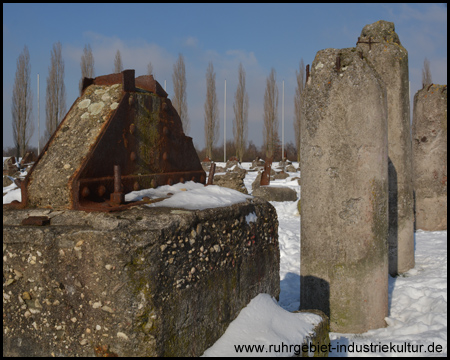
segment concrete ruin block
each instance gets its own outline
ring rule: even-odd
[[[282,186],[259,186],[253,190],[252,195],[263,198],[267,201],[296,201],[298,198],[297,192],[290,188]]]
[[[415,228],[425,230],[434,231],[447,229],[447,86],[433,84],[417,92],[414,97],[413,122],[413,160],[415,203]]]
[[[3,356],[140,356],[199,356],[222,336],[230,323],[251,300],[261,292],[278,298],[280,292],[278,226],[276,211],[269,203],[256,198],[227,207],[192,211],[167,208],[152,208],[142,205],[116,213],[42,209],[4,210],[3,217]],[[48,219],[28,225],[30,219]]]
[[[358,40],[357,49],[378,73],[386,85],[388,106],[389,170],[389,273],[393,276],[403,273],[414,267],[414,228],[412,162],[412,151],[410,117],[408,54],[407,50],[401,45],[399,38],[395,31],[394,23],[381,20],[364,27]]]
[[[301,284],[300,303],[301,309],[318,309],[330,317],[330,330],[336,332],[362,333],[368,330],[385,326],[384,318],[388,315],[388,251],[387,242],[388,220],[388,151],[386,90],[379,76],[368,62],[353,48],[343,49],[327,49],[318,52],[311,67],[311,72],[304,90],[301,129],[302,136],[301,149],[302,188],[301,203]]]
[[[229,171],[222,175],[215,175],[213,183],[216,185],[236,190],[244,194],[248,194],[244,181],[246,175],[246,171],[242,169],[244,172],[238,171]]]

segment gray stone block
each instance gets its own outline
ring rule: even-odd
[[[422,230],[435,231],[447,229],[447,86],[433,84],[415,93],[414,101],[413,124],[413,158],[415,201],[415,227]]]
[[[360,38],[361,41],[356,48],[379,75],[386,86],[387,96],[388,119],[389,165],[388,171],[389,175],[389,273],[393,276],[403,273],[414,267],[414,225],[413,202],[412,153],[410,116],[408,52],[401,44],[398,36],[395,31],[394,23],[381,20],[363,27]],[[370,38],[372,44],[367,44]]]
[[[386,89],[383,82],[370,64],[354,48],[342,49],[326,49],[318,52],[311,67],[311,73],[302,97],[304,102],[301,126],[301,237],[301,282],[300,301],[301,309],[318,309],[330,316],[330,331],[360,333],[386,325],[384,319],[388,313],[388,250],[387,246],[388,212],[388,134]]]
[[[296,191],[287,187],[275,186],[261,186],[257,188],[252,192],[252,196],[260,197],[268,201],[296,201],[298,197]]]

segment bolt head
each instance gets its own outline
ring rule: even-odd
[[[81,194],[83,198],[87,197],[88,195],[89,197],[90,191],[88,187],[84,187],[82,190]]]
[[[106,191],[106,187],[104,185],[100,185],[97,189],[97,192],[98,196],[102,197],[105,193]]]

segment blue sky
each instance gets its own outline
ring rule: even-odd
[[[62,52],[65,65],[66,106],[68,110],[78,96],[78,84],[81,76],[80,61],[85,44],[90,44],[95,59],[95,76],[112,73],[115,53],[119,48],[125,69],[136,69],[136,76],[145,74],[148,62],[152,62],[156,79],[164,87],[165,80],[170,99],[173,93],[172,78],[173,66],[180,52],[185,57],[187,84],[188,112],[191,124],[190,136],[198,147],[204,147],[204,104],[206,92],[205,75],[209,60],[213,62],[216,75],[216,90],[219,101],[220,134],[216,144],[223,144],[224,99],[224,80],[227,79],[227,100],[226,104],[227,140],[232,138],[233,103],[238,79],[238,66],[241,61],[245,69],[249,104],[249,139],[258,146],[262,144],[263,122],[263,102],[266,79],[272,67],[276,70],[279,98],[280,139],[281,135],[281,105],[282,81],[285,80],[285,142],[294,141],[293,126],[294,97],[296,84],[295,73],[302,57],[305,64],[311,64],[318,50],[329,48],[354,47],[364,25],[381,20],[393,21],[402,44],[409,53],[409,72],[411,84],[411,99],[421,87],[421,74],[425,56],[430,60],[433,83],[447,84],[447,8],[445,4],[205,4],[3,4],[3,147],[13,146],[11,119],[11,102],[17,58],[27,44],[30,55],[35,133],[30,144],[37,147],[37,74],[40,73],[40,134],[44,134],[45,120],[45,92],[52,47],[59,40],[62,44]]]

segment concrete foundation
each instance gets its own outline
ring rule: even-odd
[[[301,309],[319,309],[330,317],[330,331],[359,333],[385,326],[384,318],[388,315],[388,251],[387,242],[388,220],[388,151],[386,90],[379,76],[365,59],[353,48],[343,49],[327,49],[318,52],[311,67],[311,73],[304,91],[303,104],[301,154],[302,183],[301,230],[301,284],[300,303]]]
[[[398,36],[395,32],[394,23],[381,20],[363,27],[357,48],[381,77],[386,86],[388,109],[389,168],[389,273],[393,276],[403,273],[414,267],[414,225],[413,202],[412,157],[409,90],[408,54],[406,50],[401,44]]]
[[[256,198],[227,207],[198,211],[140,206],[116,213],[87,212],[72,210],[59,211],[47,209],[3,210],[3,356],[199,356],[223,334],[229,324],[258,293],[267,293],[277,298],[280,291],[279,264],[278,223],[275,209],[265,201]],[[50,221],[44,221],[42,226],[24,226],[21,222],[31,216],[46,216]],[[251,220],[245,219],[252,213]]]
[[[414,99],[413,126],[413,157],[415,204],[415,228],[425,230],[434,231],[447,229],[447,86],[434,84],[416,92]]]

